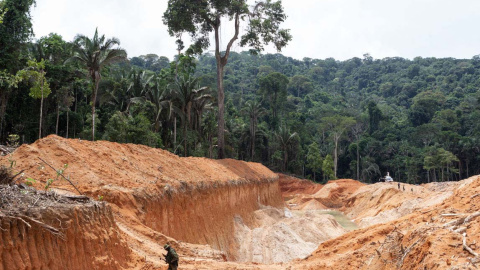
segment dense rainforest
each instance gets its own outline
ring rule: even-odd
[[[467,59],[417,57],[413,60],[396,57],[376,59],[369,55],[342,61],[332,59],[295,59],[279,54],[265,54],[253,55],[247,52],[230,52],[229,61],[224,69],[225,109],[225,157],[262,163],[274,170],[306,177],[319,182],[337,178],[351,178],[373,183],[388,172],[397,181],[412,183],[459,180],[480,173],[480,103],[480,56]],[[125,51],[117,47],[119,40],[107,39],[96,31],[93,37],[78,35],[74,41],[66,41],[58,34],[51,34],[33,41],[28,11],[11,12],[32,4],[33,0],[5,1],[12,6],[8,10],[0,6],[0,96],[0,144],[30,143],[49,134],[88,140],[99,139],[160,147],[182,156],[198,156],[216,158],[218,109],[217,105],[216,62],[214,55],[207,53],[197,56],[179,54],[173,59],[152,54],[127,58]],[[82,56],[99,53],[99,63],[87,63]]]

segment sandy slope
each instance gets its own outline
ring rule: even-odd
[[[235,235],[237,240],[240,244],[238,261],[243,262],[254,262],[268,264],[274,263],[287,262],[297,258],[304,258],[317,248],[319,244],[329,239],[342,235],[346,230],[330,215],[322,213],[318,211],[309,211],[302,213],[298,211],[294,211],[271,208],[267,208],[255,211],[255,216],[257,220],[261,225],[255,228],[250,228],[244,224],[240,217],[236,219],[236,230]]]
[[[476,176],[450,186],[446,191],[453,188],[453,196],[448,197],[439,204],[411,211],[412,213],[393,221],[354,231],[325,242],[306,260],[296,263],[303,269],[335,268],[342,269],[476,269],[471,263],[480,261],[462,247],[463,236],[461,232],[465,231],[467,236],[467,245],[479,254],[478,243],[480,239],[480,218],[476,217],[466,223],[461,219],[479,212],[480,197],[475,195],[480,193],[480,177]],[[453,221],[459,221],[456,227],[448,223]],[[448,216],[453,213],[459,216]]]

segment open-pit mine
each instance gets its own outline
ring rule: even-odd
[[[22,145],[10,154],[0,157],[2,168],[0,183],[0,270],[29,269],[166,269],[163,245],[167,243],[175,248],[180,257],[179,269],[477,269],[480,265],[480,178],[476,176],[457,182],[443,182],[415,185],[394,182],[367,184],[348,179],[334,180],[322,185],[273,172],[261,164],[232,160],[214,160],[194,157],[182,158],[163,150],[140,145],[63,138],[52,135],[29,145]]]

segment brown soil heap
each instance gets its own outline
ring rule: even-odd
[[[65,139],[55,136],[49,136],[31,145],[23,145],[7,158],[15,161],[17,170],[23,169],[25,176],[36,180],[34,186],[39,189],[43,189],[49,179],[56,179],[56,172],[48,166],[58,169],[69,167],[62,172],[81,192],[93,198],[107,201],[112,208],[119,231],[123,234],[131,249],[146,261],[145,265],[159,267],[163,264],[160,259],[163,244],[169,242],[181,253],[183,262],[202,260],[222,261],[226,259],[236,259],[236,246],[234,236],[234,218],[239,215],[247,225],[253,228],[256,223],[253,213],[263,204],[282,208],[284,204],[278,186],[278,176],[260,164],[229,160],[216,161],[203,158],[182,158],[160,149],[153,149],[142,145],[120,144],[102,141],[93,142],[74,139]],[[50,184],[50,188],[59,192],[76,193],[76,189],[65,180],[59,179]],[[205,245],[212,247],[190,245],[182,242]],[[5,157],[1,163],[7,165],[9,160]]]
[[[13,269],[167,269],[162,260],[163,244],[170,243],[180,255],[180,269],[474,269],[479,265],[480,241],[480,177],[474,177],[455,183],[432,183],[424,186],[404,185],[398,190],[398,183],[380,183],[368,185],[349,179],[330,181],[325,186],[283,175],[278,176],[260,164],[231,160],[211,160],[203,158],[181,158],[166,151],[140,145],[120,144],[102,141],[93,142],[49,136],[31,145],[23,145],[10,155],[0,159],[0,165],[9,166],[13,160],[16,165],[9,175],[23,171],[23,182],[28,177],[36,180],[34,187],[45,192],[32,189],[20,184],[0,185],[0,270]],[[347,232],[338,218],[323,210],[328,208],[338,214],[344,213],[361,228]],[[57,179],[57,173],[48,166],[64,170],[63,174],[84,194],[101,202],[81,197],[72,185],[60,177],[49,185],[48,179]]]
[[[131,251],[120,235],[119,230],[114,221],[111,209],[104,203],[95,202],[83,197],[67,196],[59,195],[54,192],[43,192],[19,185],[0,185],[0,244],[0,269],[126,269],[132,267],[138,260]]]

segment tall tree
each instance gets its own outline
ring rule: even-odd
[[[70,107],[72,106],[74,99],[72,93],[72,88],[74,88],[70,85],[72,84],[64,86],[57,90],[57,96],[56,94],[57,102],[57,110],[56,131],[56,135],[58,135],[59,117],[59,111],[61,110],[66,111],[66,128],[65,137],[68,138],[69,128],[69,117]]]
[[[316,181],[316,172],[320,169],[322,168],[323,161],[320,153],[320,149],[317,143],[313,142],[308,148],[307,161],[307,167],[311,169],[313,172],[313,180]]]
[[[274,72],[260,78],[259,82],[260,86],[260,90],[266,100],[267,99],[269,102],[270,108],[272,111],[271,127],[275,130],[278,126],[279,122],[278,110],[282,107],[282,103],[286,100],[287,93],[288,77],[278,72]]]
[[[0,71],[6,70],[4,71],[12,76],[18,71],[20,70],[25,63],[21,56],[22,49],[24,48],[26,43],[31,37],[33,33],[30,12],[30,7],[36,2],[33,0],[3,0],[0,5],[0,20],[2,21],[0,24]],[[7,83],[4,84],[0,83],[0,140],[4,137],[4,130],[5,116],[7,105],[12,89]]]
[[[44,58],[45,71],[48,75],[48,81],[53,94],[57,102],[56,107],[56,119],[55,132],[58,136],[58,130],[61,110],[66,110],[68,119],[68,111],[73,102],[67,100],[73,98],[68,96],[69,92],[66,88],[71,85],[75,77],[75,74],[71,65],[65,65],[64,63],[71,55],[72,43],[65,42],[60,35],[51,32],[48,36],[44,36],[29,46],[30,55],[35,58],[37,62],[41,62]]]
[[[70,59],[73,61],[78,61],[87,69],[93,84],[91,103],[92,111],[91,110],[92,118],[92,140],[95,140],[95,106],[98,88],[101,78],[101,72],[104,67],[116,62],[122,61],[127,59],[127,55],[126,51],[120,48],[113,48],[117,45],[120,45],[120,41],[116,38],[106,39],[105,35],[99,36],[98,32],[97,28],[92,39],[84,35],[76,35],[74,42],[74,55]]]
[[[268,0],[257,2],[255,6],[250,9],[247,4],[247,0],[203,0],[197,1],[169,0],[168,7],[163,16],[163,21],[168,27],[170,35],[181,39],[182,33],[189,33],[193,39],[193,44],[188,51],[192,53],[198,53],[210,46],[209,35],[213,32],[215,36],[215,53],[217,72],[218,110],[218,158],[225,158],[225,145],[224,136],[225,128],[224,113],[225,109],[224,100],[225,95],[223,86],[224,68],[227,63],[231,48],[234,43],[239,37],[241,21],[246,21],[246,31],[239,42],[241,46],[250,46],[253,52],[259,52],[263,50],[265,44],[273,43],[279,52],[292,39],[289,30],[281,29],[280,25],[286,18],[281,2]],[[234,33],[228,42],[223,54],[220,41],[220,28],[224,21],[234,21]]]
[[[291,78],[288,88],[289,94],[295,95],[297,97],[304,96],[309,93],[313,90],[313,85],[312,83],[306,76],[302,75],[296,75]]]
[[[328,127],[334,141],[334,177],[337,178],[338,162],[338,152],[339,142],[343,135],[346,130],[355,124],[354,118],[345,116],[335,115],[336,116],[324,117],[322,119],[323,124]]]
[[[356,174],[357,180],[360,180],[360,140],[365,129],[366,123],[362,119],[358,119],[360,120],[354,124],[351,129],[352,134],[354,137],[356,141],[355,145],[356,155]]]
[[[39,130],[39,140],[42,136],[42,128],[43,106],[44,98],[48,97],[51,92],[49,84],[46,80],[45,73],[45,61],[43,60],[39,62],[29,60],[27,69],[19,71],[18,75],[24,80],[28,81],[32,86],[30,90],[29,96],[33,98],[41,100],[40,107]]]
[[[328,180],[337,178],[334,175],[334,163],[332,158],[331,155],[327,154],[323,161],[322,166],[323,176],[324,174],[324,180]]]
[[[383,118],[383,116],[382,112],[378,107],[376,103],[372,101],[371,100],[368,104],[369,127],[369,133],[370,135],[378,129],[380,122]]]

